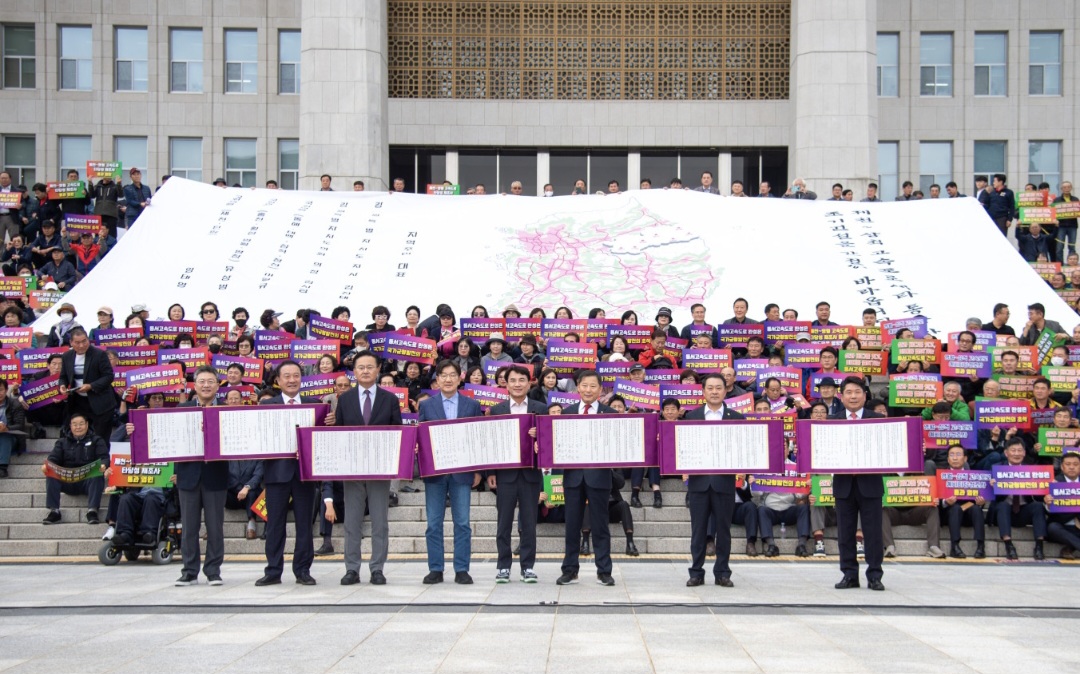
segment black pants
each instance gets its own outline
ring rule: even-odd
[[[592,544],[598,574],[611,574],[612,564],[610,556],[610,531],[608,525],[608,498],[610,493],[609,489],[588,487],[584,480],[576,487],[564,487],[566,524],[565,531],[565,553],[562,565],[563,573],[577,573],[579,569],[579,557],[584,518],[587,505],[592,534]]]
[[[974,530],[974,539],[980,543],[985,542],[985,515],[982,508],[974,504],[966,510],[961,508],[961,501],[949,506],[944,506],[947,514],[951,543],[956,544],[961,540],[961,527],[965,524],[970,524]]]
[[[708,532],[709,517],[715,518],[716,531],[715,536],[716,558],[713,568],[713,575],[719,579],[730,578],[731,572],[729,563],[731,548],[731,526],[735,503],[735,494],[720,493],[710,488],[705,491],[688,492],[691,522],[691,550],[692,562],[689,572],[691,578],[703,578],[705,554]]]
[[[298,577],[309,574],[314,555],[311,515],[313,511],[315,495],[315,488],[312,483],[301,482],[298,475],[294,475],[293,479],[286,483],[272,483],[266,485],[267,521],[265,528],[265,552],[267,563],[265,574],[272,577],[279,577],[283,574],[287,516],[290,508],[289,498],[292,499],[291,507],[295,523],[295,539],[292,566],[293,573]]]
[[[165,499],[162,493],[158,492],[141,493],[137,492],[130,492],[125,494],[120,498],[116,522],[116,533],[131,536],[149,533],[156,535],[160,521],[165,509]]]
[[[497,569],[511,569],[513,560],[511,538],[514,525],[515,506],[519,512],[520,562],[522,571],[534,568],[536,553],[536,526],[538,515],[538,497],[543,485],[539,483],[528,482],[519,475],[513,482],[501,481],[497,483],[496,497],[497,517],[497,533],[496,540],[498,556]]]
[[[614,523],[621,523],[624,535],[628,536],[632,536],[633,532],[633,523],[632,510],[629,504],[625,501],[620,499],[616,501],[609,501],[608,506],[608,517],[609,524]],[[591,530],[583,528],[582,532],[583,536],[591,534]]]
[[[856,532],[860,516],[862,520],[867,567],[866,576],[868,581],[880,581],[883,575],[882,565],[884,556],[882,525],[882,496],[864,496],[859,490],[858,481],[853,479],[849,496],[845,498],[837,498],[835,507],[837,520],[840,567],[845,578],[858,578],[859,566],[856,551]]]
[[[238,497],[239,490],[229,488],[226,492],[226,497],[225,508],[231,510],[245,510],[249,520],[253,520],[257,517],[251,509],[257,501],[260,494],[259,489],[251,489],[245,498],[241,501]]]

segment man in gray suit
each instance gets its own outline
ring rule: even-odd
[[[713,185],[714,177],[712,172],[706,170],[701,174],[701,185],[693,190],[696,191],[712,194],[719,195],[719,190]]]
[[[540,470],[531,468],[495,470],[487,478],[488,489],[496,491],[497,521],[497,535],[496,539],[498,558],[496,583],[509,583],[512,561],[511,536],[514,520],[515,507],[520,510],[521,531],[520,536],[520,552],[521,580],[526,583],[536,583],[538,579],[533,569],[536,555],[536,529],[539,495],[542,490]],[[529,372],[522,366],[513,366],[506,374],[507,384],[510,400],[498,404],[491,409],[489,416],[517,414],[548,414],[546,405],[527,397],[529,386]],[[529,434],[535,439],[536,431],[534,426]]]
[[[386,583],[383,569],[387,558],[389,533],[388,518],[390,484],[389,480],[348,480],[344,482],[345,528],[345,556],[346,572],[340,582],[342,586],[360,583],[359,572],[362,559],[362,529],[366,506],[372,525],[371,559],[369,565],[371,585],[382,585]],[[356,353],[354,365],[357,386],[341,394],[338,399],[335,420],[337,426],[401,426],[402,420],[398,399],[391,393],[376,386],[379,369],[379,358],[369,350]]]

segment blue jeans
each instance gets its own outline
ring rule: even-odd
[[[1070,242],[1074,251],[1077,251],[1077,226],[1059,225],[1056,236],[1057,244],[1057,259],[1063,263],[1066,261]]]
[[[441,573],[444,569],[444,554],[443,525],[445,517],[445,502],[448,491],[451,504],[451,512],[454,528],[454,549],[453,564],[455,572],[467,572],[470,566],[471,544],[470,509],[471,485],[456,482],[450,474],[432,478],[425,478],[426,532],[426,543],[429,571]]]
[[[4,467],[8,466],[12,452],[16,443],[16,436],[6,433],[0,433],[0,467]]]

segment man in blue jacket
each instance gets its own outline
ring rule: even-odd
[[[481,479],[480,473],[468,472],[441,475],[425,478],[426,540],[429,573],[423,580],[423,584],[435,584],[443,582],[444,556],[443,527],[447,495],[449,495],[454,535],[454,556],[455,584],[473,584],[469,573],[471,550],[470,505],[471,490]],[[419,422],[484,416],[480,403],[457,392],[462,373],[455,361],[443,360],[436,367],[435,377],[440,394],[422,401],[419,407]]]

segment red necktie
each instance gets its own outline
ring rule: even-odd
[[[591,410],[591,403],[590,405],[586,405],[584,408],[583,414],[586,415],[590,414]]]
[[[850,412],[849,415],[849,419],[852,420],[858,420],[858,414],[854,412]]]
[[[293,399],[289,399],[287,402],[287,404],[298,404],[298,402],[294,397]]]

